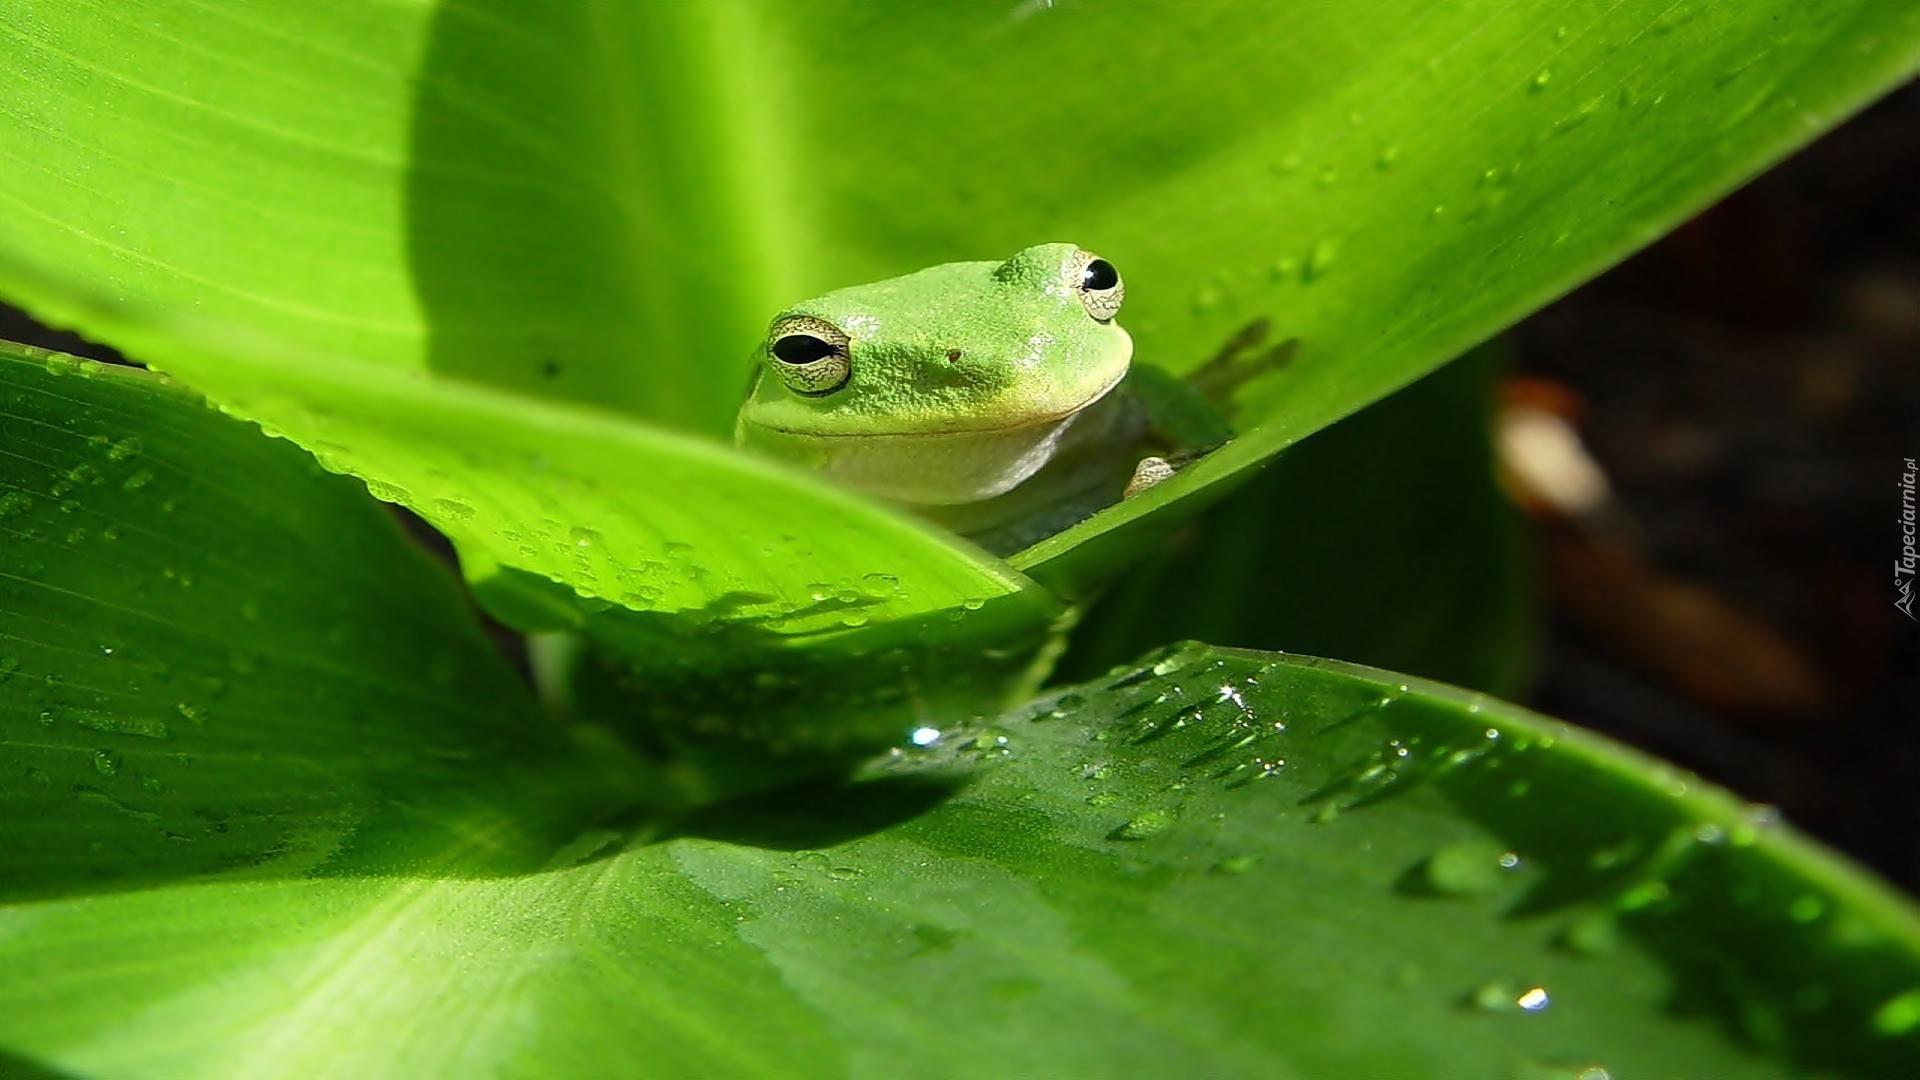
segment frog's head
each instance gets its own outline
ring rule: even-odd
[[[790,307],[773,318],[758,357],[756,378],[738,419],[743,443],[763,434],[782,442],[998,433],[1056,423],[1106,395],[1127,373],[1132,347],[1128,333],[1114,322],[1124,289],[1112,264],[1069,243],[1051,243],[1029,248],[1002,262],[952,263],[876,283],[844,289]]]

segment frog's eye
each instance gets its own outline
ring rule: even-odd
[[[1124,298],[1124,284],[1116,268],[1110,262],[1091,253],[1082,251],[1078,253],[1072,268],[1074,275],[1074,284],[1089,315],[1100,322],[1107,322],[1116,316]]]
[[[849,340],[845,333],[829,322],[810,316],[793,316],[776,321],[769,334],[767,349],[771,364],[790,389],[802,395],[823,395],[837,390],[847,382],[851,372]]]

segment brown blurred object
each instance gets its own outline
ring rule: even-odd
[[[1631,509],[1631,533],[1623,549],[1608,529],[1546,527],[1542,567],[1552,579],[1533,706],[1671,758],[1755,801],[1777,803],[1787,818],[1908,887],[1920,890],[1920,627],[1894,609],[1890,567],[1899,545],[1897,476],[1902,459],[1920,455],[1920,191],[1920,83],[1890,96],[1638,255],[1521,324],[1510,338],[1516,373],[1556,390],[1519,397],[1574,422],[1615,503]],[[1773,645],[1785,644],[1814,682],[1796,676]],[[1765,717],[1726,697],[1773,698]]]
[[[1610,654],[1700,706],[1741,718],[1792,722],[1816,715],[1825,697],[1820,677],[1798,648],[1756,616],[1706,587],[1662,571],[1649,561],[1632,515],[1615,499],[1604,472],[1582,444],[1575,423],[1586,408],[1576,391],[1548,380],[1515,377],[1505,385],[1496,424],[1502,481],[1520,505],[1539,523],[1545,573],[1554,604],[1579,623]]]
[[[1737,717],[1799,723],[1817,715],[1826,696],[1821,680],[1801,651],[1764,622],[1705,587],[1663,573],[1626,545],[1597,540],[1565,526],[1545,529],[1545,564],[1555,601],[1621,660],[1661,681],[1697,705]]]

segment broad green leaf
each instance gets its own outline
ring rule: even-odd
[[[5,290],[54,320],[79,323],[229,403],[247,381],[196,326],[404,370],[433,369],[526,392],[582,398],[674,426],[723,434],[760,321],[777,304],[829,286],[1071,237],[1121,264],[1142,361],[1185,372],[1264,326],[1251,366],[1298,338],[1296,359],[1248,385],[1236,403],[1244,438],[1169,482],[1017,558],[1069,594],[1087,587],[1253,462],[1416,377],[1671,225],[1915,68],[1920,11],[1879,0],[1432,5],[1396,0],[1313,6],[1182,4],[919,5],[895,11],[831,2],[526,6],[502,0],[333,12],[284,1],[231,10],[151,0],[101,9],[37,3],[0,16],[21,60],[0,82],[0,151],[13,165],[0,224]],[[355,470],[416,494],[437,526],[456,524],[433,507],[470,477],[414,478],[371,439]],[[90,294],[198,314],[160,334],[129,335],[88,308]],[[251,415],[305,440],[288,418],[313,385],[287,370]],[[599,530],[592,505],[567,506],[562,525]],[[712,571],[739,554],[699,549],[691,564]],[[13,264],[61,268],[38,279]]]
[[[143,0],[97,8],[31,0],[0,13],[0,36],[16,61],[0,74],[0,155],[10,173],[0,197],[0,250],[60,266],[75,286],[183,310],[243,332],[398,368],[426,369],[629,410],[676,427],[724,434],[737,405],[756,328],[785,297],[774,285],[771,245],[786,227],[768,182],[795,163],[756,158],[752,127],[776,102],[748,55],[759,19],[741,4],[381,5],[335,9],[292,0],[240,5]],[[71,298],[9,283],[53,318],[72,318]],[[143,357],[164,366],[202,344],[191,339],[143,344]]]
[[[1496,482],[1489,426],[1497,376],[1505,365],[1498,350],[1487,347],[1297,444],[1193,526],[1168,550],[1136,567],[1097,600],[1081,621],[1059,675],[1066,681],[1081,680],[1171,640],[1196,639],[1224,645],[1334,656],[1508,696],[1521,696],[1530,674],[1532,576],[1524,523]]]
[[[532,644],[537,679],[553,710],[573,721],[618,733],[671,766],[675,801],[695,806],[798,777],[839,772],[875,750],[899,744],[914,731],[949,716],[992,715],[1030,698],[1049,673],[1062,645],[1061,627],[1025,593],[912,617],[871,621],[857,594],[827,595],[821,605],[839,628],[811,633],[781,633],[746,620],[694,619],[581,603],[558,584],[522,572],[507,571],[475,584],[477,597],[508,624],[539,631]]]
[[[1059,614],[1059,603],[1023,576],[939,529],[792,470],[578,404],[533,400],[465,382],[427,379],[349,358],[293,351],[274,341],[230,335],[200,322],[90,297],[94,320],[137,342],[195,335],[215,360],[185,365],[197,372],[218,367],[222,407],[246,417],[273,417],[266,429],[309,448],[328,468],[364,477],[372,493],[424,517],[455,541],[468,577],[480,581],[518,570],[563,583],[590,607],[624,606],[675,617],[694,627],[733,622],[779,637],[840,632],[850,627],[943,614],[948,622],[965,622],[972,610],[993,602],[1004,626],[1045,627]],[[516,605],[498,613],[523,630],[543,628]],[[480,588],[483,601],[499,591]]]
[[[1617,1076],[1905,1076],[1920,1059],[1920,930],[1910,906],[1750,807],[1601,740],[1479,698],[1366,669],[1294,658],[1192,648],[985,725],[947,725],[933,746],[883,756],[847,784],[799,788],[621,831],[586,828],[539,872],[485,877],[357,876],[173,885],[130,894],[47,899],[0,910],[0,1044],[17,1056],[93,1075],[523,1074],[944,1075],[1574,1076],[1597,1066]]]
[[[1125,537],[1074,550],[1113,528],[1163,533],[1164,510],[1428,371],[1658,235],[1920,67],[1920,6],[1881,0],[1565,3],[1186,4],[927,6],[910,17],[779,7],[800,56],[834,56],[834,63],[808,66],[792,121],[801,146],[835,149],[808,162],[826,175],[808,249],[845,253],[820,271],[838,282],[1017,247],[1036,235],[1072,239],[1111,257],[1129,278],[1127,322],[1144,361],[1190,372],[1264,326],[1264,339],[1241,352],[1240,366],[1256,379],[1236,399],[1242,439],[1178,477],[1010,561],[1062,587],[1101,578],[1138,545]],[[1261,376],[1261,361],[1289,339],[1299,343],[1291,361]]]
[[[162,377],[6,347],[0,354],[0,865],[0,895],[86,893],[227,872],[251,878],[453,865],[466,874],[539,864],[552,849],[551,826],[614,803],[615,757],[577,752],[536,710],[522,683],[482,634],[452,577],[413,545],[355,482],[324,474],[307,454],[215,412]]]

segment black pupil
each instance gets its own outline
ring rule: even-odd
[[[818,337],[806,334],[791,334],[779,338],[773,345],[771,351],[776,358],[788,364],[802,365],[813,363],[833,355],[835,350],[832,344]]]
[[[1103,259],[1093,259],[1083,270],[1081,284],[1081,288],[1092,291],[1104,291],[1112,289],[1118,284],[1119,276],[1112,264]]]

